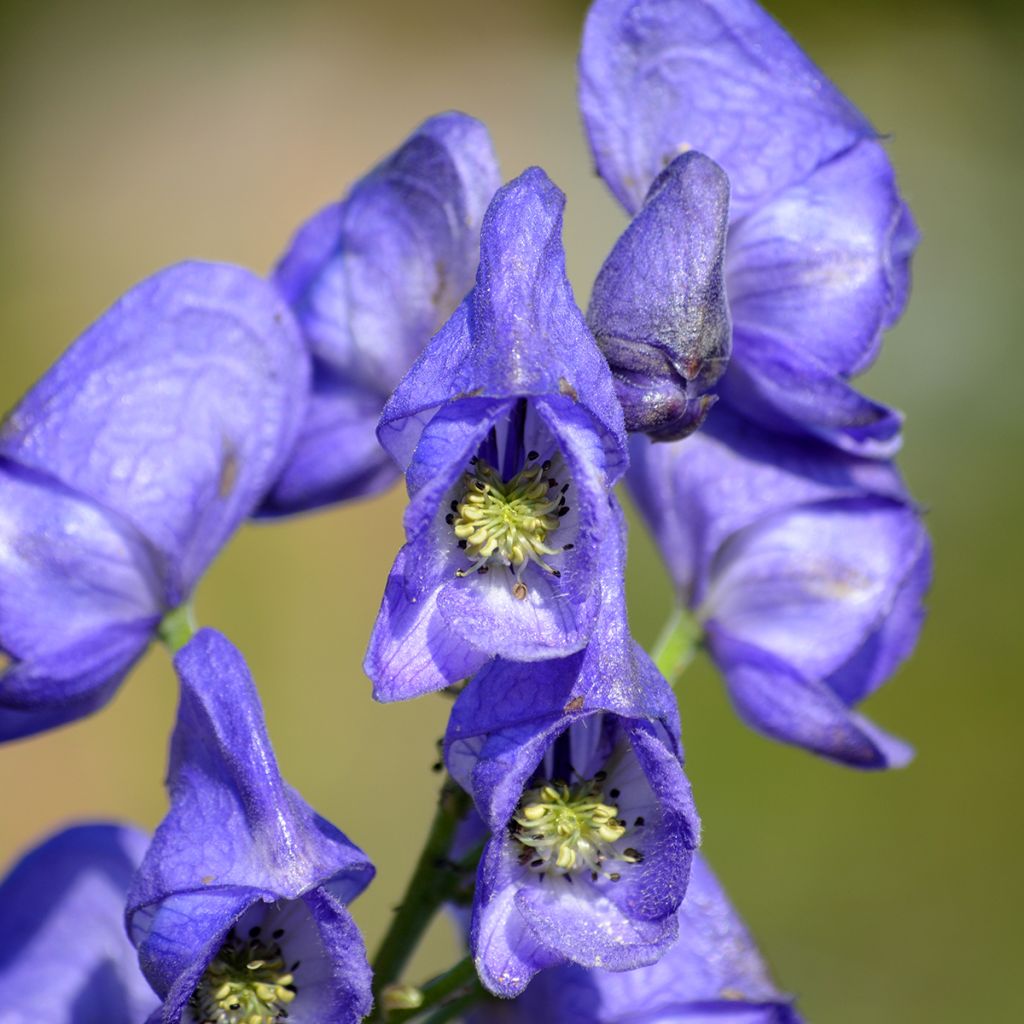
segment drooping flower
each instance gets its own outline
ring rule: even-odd
[[[164,1002],[152,1023],[274,1024],[285,1017],[295,1024],[358,1022],[370,1009],[370,975],[361,937],[345,906],[369,884],[374,870],[364,855],[337,829],[315,813],[281,778],[266,732],[255,687],[240,654],[218,633],[203,629],[174,659],[181,682],[181,698],[168,775],[171,808],[156,833],[129,894],[127,918],[143,972]]]
[[[455,702],[445,741],[445,757],[451,775],[471,794],[490,832],[478,870],[469,940],[481,980],[494,993],[508,997],[521,993],[535,972],[566,962],[626,971],[658,960],[676,937],[676,911],[685,891],[699,826],[682,764],[677,708],[669,686],[630,637],[621,600],[610,599],[588,648],[572,656],[533,664],[496,660],[474,677]]]
[[[671,445],[654,445],[639,437],[634,445],[628,485],[659,546],[682,603],[697,619],[739,714],[760,732],[859,768],[899,766],[910,757],[910,750],[850,709],[884,682],[913,648],[923,619],[922,600],[930,579],[930,546],[917,508],[910,502],[896,470],[885,462],[846,455],[823,443],[767,435],[757,427],[720,408],[697,436]]]
[[[392,569],[365,663],[379,700],[409,698],[466,677],[494,656],[526,661],[566,655],[586,644],[599,609],[598,579],[610,517],[609,489],[627,465],[624,429],[609,370],[583,320],[566,277],[561,232],[564,195],[535,167],[499,191],[484,218],[477,286],[433,340],[389,401],[378,428],[381,442],[405,468],[410,500],[405,519],[407,541]]]
[[[773,431],[816,436],[850,452],[889,456],[899,444],[900,415],[854,391],[848,380],[865,369],[877,354],[883,333],[900,315],[908,292],[910,256],[918,238],[913,219],[898,192],[892,167],[871,125],[753,0],[596,0],[587,18],[580,60],[580,102],[590,143],[601,176],[631,214],[640,209],[652,183],[682,153],[697,149],[722,166],[731,186],[729,235],[725,259],[725,278],[733,326],[733,357],[717,391],[723,402]],[[590,322],[605,348],[618,344],[617,325],[603,323],[598,306]]]
[[[571,964],[540,973],[519,998],[509,1002],[491,1003],[473,1012],[472,1024],[640,1024],[801,1024],[791,999],[778,991],[755,944],[702,855],[694,856],[688,890],[678,912],[679,939],[656,964],[631,971],[586,970]]]
[[[187,600],[199,577],[234,530],[254,510],[280,470],[302,419],[308,383],[308,359],[288,309],[271,285],[238,267],[192,262],[165,269],[133,288],[78,340],[0,425],[0,647],[12,660],[0,679],[0,739],[16,738],[71,721],[104,705],[149,643],[163,616]]]
[[[298,440],[283,473],[264,504],[262,514],[285,514],[380,491],[398,479],[400,471],[376,440],[375,429],[386,400],[430,339],[472,287],[478,261],[480,224],[487,205],[501,181],[486,127],[471,117],[455,112],[433,117],[418,128],[403,145],[356,184],[346,198],[323,209],[302,226],[275,271],[274,280],[292,306],[313,357],[313,385],[309,409]]]
[[[107,822],[76,825],[52,836],[24,856],[0,884],[0,1017],[7,1024],[140,1024],[159,1002],[140,972],[134,950],[124,931],[124,906],[129,883],[143,855],[148,838],[140,830]]]

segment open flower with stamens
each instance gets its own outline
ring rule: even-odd
[[[923,620],[922,602],[932,572],[930,547],[919,509],[910,501],[897,471],[887,462],[850,456],[818,441],[772,436],[723,408],[716,411],[699,435],[673,444],[653,444],[637,437],[627,484],[659,545],[681,603],[705,635],[709,651],[721,669],[737,712],[758,731],[855,767],[884,768],[904,764],[911,755],[906,745],[885,733],[852,708],[881,685],[912,650]]]
[[[711,158],[728,178],[730,196],[724,257],[714,248],[719,275],[707,275],[713,297],[727,296],[732,325],[732,359],[716,389],[721,402],[766,428],[783,433],[815,436],[847,451],[874,456],[890,456],[900,442],[901,415],[861,395],[849,382],[877,356],[884,330],[899,317],[908,295],[910,258],[918,238],[913,219],[898,190],[890,161],[873,127],[754,0],[595,0],[588,13],[580,57],[580,106],[597,170],[629,213],[656,223],[663,215],[653,208],[666,179]],[[617,315],[633,293],[644,294],[651,270],[618,247],[596,282],[589,320],[601,344],[612,355],[636,349],[646,325],[652,356],[662,351],[665,317],[625,318]],[[710,190],[694,208],[694,215],[707,220],[707,243],[724,231],[724,212]],[[670,285],[650,309],[689,309],[687,294],[671,281],[672,270],[653,272]]]
[[[517,996],[537,971],[565,962],[624,971],[657,961],[677,936],[676,911],[684,894],[699,826],[682,766],[675,701],[667,684],[629,635],[621,602],[611,598],[586,651],[534,665],[496,660],[473,678],[455,702],[445,741],[446,762],[453,776],[470,792],[490,832],[478,872],[471,923],[471,947],[482,982],[499,996]]]
[[[469,1017],[470,1024],[632,1024],[711,1024],[801,1024],[791,998],[781,993],[773,983],[761,954],[702,855],[695,855],[686,896],[678,910],[679,938],[658,963],[632,971],[585,970],[571,964],[540,973],[518,999],[482,1006]]]
[[[365,662],[379,700],[403,699],[436,689],[471,674],[492,656],[528,661],[567,655],[587,643],[598,612],[598,576],[611,517],[609,490],[626,466],[623,420],[610,373],[576,305],[566,276],[561,234],[564,195],[535,167],[499,191],[484,218],[477,286],[433,340],[387,404],[378,429],[381,442],[405,468],[410,501],[405,518],[407,542],[394,564]]]
[[[429,118],[397,149],[355,184],[346,198],[319,211],[302,226],[276,268],[273,279],[293,309],[314,361],[310,404],[297,441],[282,474],[261,508],[262,515],[282,515],[377,492],[393,484],[402,473],[376,439],[375,429],[386,400],[437,329],[446,321],[473,285],[478,260],[480,225],[486,207],[501,181],[487,129],[479,121],[456,111]]]
[[[146,835],[137,829],[111,823],[87,823],[64,829],[24,855],[0,884],[0,1020],[8,1024],[139,1024],[160,1003],[139,970],[136,954],[124,931],[124,908],[127,889],[148,844]]]
[[[165,269],[134,287],[81,336],[0,425],[0,648],[11,660],[0,678],[0,741],[27,735],[82,717],[105,704],[152,639],[163,617],[188,599],[204,571],[241,522],[250,516],[278,475],[299,428],[308,391],[309,361],[288,308],[272,286],[246,270],[226,265],[192,262]]]
[[[129,894],[127,920],[143,972],[164,1002],[152,1024],[278,1024],[286,1019],[297,1024],[358,1022],[370,1009],[370,974],[361,937],[345,906],[370,882],[374,871],[365,856],[281,779],[267,735],[255,687],[238,652],[220,634],[203,629],[174,659],[181,681],[181,704],[172,743],[168,783],[172,807],[156,833]]]

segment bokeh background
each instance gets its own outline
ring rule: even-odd
[[[839,1024],[1024,1020],[1021,986],[1021,749],[1022,409],[1020,24],[1012,6],[895,0],[839,5],[784,0],[770,8],[882,130],[924,234],[909,313],[892,335],[865,387],[909,414],[903,468],[929,513],[938,558],[930,618],[917,655],[867,707],[872,717],[917,744],[919,758],[907,771],[863,776],[761,740],[735,720],[709,665],[692,670],[683,695],[684,738],[710,856],[786,987],[798,993],[809,1020]],[[489,123],[507,178],[539,162],[569,194],[566,237],[571,275],[581,300],[624,219],[591,172],[574,104],[574,57],[584,3],[526,0],[513,4],[458,2],[121,4],[99,1],[0,7],[0,408],[6,408],[127,286],[161,266],[194,255],[268,269],[301,219],[336,196],[430,113],[460,107]],[[280,524],[246,527],[223,554],[197,595],[200,620],[223,629],[244,651],[259,681],[282,769],[308,800],[365,848],[379,867],[378,880],[354,910],[372,948],[402,890],[432,809],[436,777],[429,771],[449,706],[439,697],[387,708],[372,704],[359,664],[388,566],[400,542],[401,493]],[[151,653],[107,711],[70,728],[0,750],[0,863],[68,818],[114,815],[154,826],[163,812],[162,776],[176,688],[167,658],[159,649]],[[640,641],[652,640],[669,603],[669,589],[649,541],[634,529],[629,579],[633,624]],[[416,962],[411,979],[451,962],[456,938],[440,924]]]

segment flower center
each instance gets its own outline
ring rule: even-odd
[[[602,873],[613,881],[619,881],[620,874],[606,872],[604,865],[608,861],[638,863],[643,859],[640,851],[630,848],[619,850],[614,846],[629,832],[625,821],[618,819],[618,807],[605,803],[600,784],[604,778],[604,773],[571,787],[563,782],[548,783],[525,791],[510,825],[515,839],[523,848],[519,861],[542,874],[551,869],[567,875],[580,870],[590,871],[593,881]]]
[[[463,493],[460,499],[451,503],[451,511],[446,517],[467,556],[473,563],[470,568],[457,571],[457,575],[464,576],[473,571],[487,572],[491,563],[507,566],[515,573],[514,596],[521,600],[527,596],[527,589],[521,578],[524,569],[531,561],[558,578],[561,573],[546,562],[544,558],[571,548],[571,543],[554,549],[547,544],[547,538],[559,525],[560,519],[570,511],[565,496],[570,484],[559,485],[558,479],[551,473],[552,464],[549,460],[539,463],[537,452],[529,452],[526,467],[506,482],[489,463],[479,458],[471,459],[471,469],[464,474],[462,483]]]
[[[207,968],[189,1003],[199,1024],[277,1024],[287,1018],[287,1007],[296,997],[293,973],[296,965],[287,970],[280,946],[276,941],[266,942],[259,938],[261,929],[257,927],[250,930],[248,939],[240,940],[232,931],[217,955]],[[280,938],[283,931],[274,932],[274,940]]]

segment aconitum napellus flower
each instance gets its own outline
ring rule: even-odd
[[[491,833],[479,865],[472,915],[470,942],[479,975],[489,990],[505,997],[519,994],[536,972],[566,962],[626,971],[658,960],[677,936],[676,912],[685,890],[699,826],[682,763],[677,709],[670,688],[641,649],[630,638],[622,601],[611,595],[589,647],[573,656],[532,664],[495,660],[474,677],[456,700],[445,739],[445,760],[454,778],[469,792]],[[621,551],[616,528],[609,545]],[[620,563],[606,575],[621,574]]]
[[[485,210],[501,180],[487,129],[473,118],[454,112],[430,118],[404,144],[356,184],[347,197],[315,214],[299,231],[274,272],[274,281],[292,306],[313,357],[313,386],[307,417],[285,469],[262,509],[263,514],[284,514],[377,492],[397,481],[401,472],[377,442],[375,429],[386,400],[430,339],[472,287],[478,262],[480,225]]]
[[[308,394],[308,358],[287,306],[271,285],[239,267],[195,262],[169,267],[137,285],[85,332],[0,425],[0,647],[12,661],[0,679],[0,740],[23,736],[76,719],[104,705],[152,639],[163,617],[188,599],[199,577],[238,525],[252,513],[279,472],[296,435]]]
[[[378,431],[381,442],[405,469],[410,501],[404,518],[407,541],[393,567],[365,662],[379,700],[403,699],[436,689],[469,675],[492,656],[527,661],[566,655],[587,643],[600,605],[598,580],[610,518],[609,489],[626,467],[625,432],[610,372],[583,320],[567,279],[561,237],[564,196],[539,168],[532,168],[499,191],[484,218],[477,285],[412,368],[385,408]]]
[[[772,431],[816,435],[843,449],[869,455],[890,455],[899,443],[900,416],[854,391],[848,380],[865,369],[877,354],[884,329],[897,320],[907,297],[910,256],[918,238],[912,218],[896,187],[893,170],[872,126],[753,0],[596,0],[587,18],[580,60],[580,103],[590,144],[601,176],[630,214],[639,211],[652,183],[681,153],[696,150],[714,159],[727,173],[731,189],[725,280],[733,326],[732,360],[717,389],[721,400]],[[591,320],[605,349],[620,343]]]
[[[687,894],[678,911],[679,938],[658,963],[632,971],[585,970],[571,964],[540,973],[518,999],[481,1008],[470,1017],[472,1024],[655,1024],[801,1024],[791,999],[778,991],[755,944],[702,855],[694,856]]]
[[[653,444],[636,437],[628,481],[630,491],[654,534],[683,606],[696,618],[740,716],[763,733],[859,768],[884,768],[903,764],[910,750],[850,709],[887,679],[914,646],[923,618],[922,600],[930,579],[930,545],[917,508],[912,504],[894,467],[882,461],[849,456],[821,442],[775,437],[723,409],[716,409],[699,435],[674,444]]]
[[[368,860],[341,832],[318,815],[282,780],[268,739],[255,686],[239,653],[217,632],[202,629],[174,659],[181,683],[181,699],[171,749],[168,785],[172,807],[154,837],[129,894],[127,920],[143,972],[164,1001],[152,1023],[272,1024],[286,1018],[295,1024],[358,1022],[370,1009],[370,975],[360,934],[345,906],[369,884],[374,872]]]
[[[139,971],[136,954],[124,931],[124,906],[129,883],[142,858],[148,837],[136,828],[110,823],[92,823],[74,826],[52,836],[24,856],[0,884],[0,1018],[6,1024],[140,1024],[160,1002]]]

